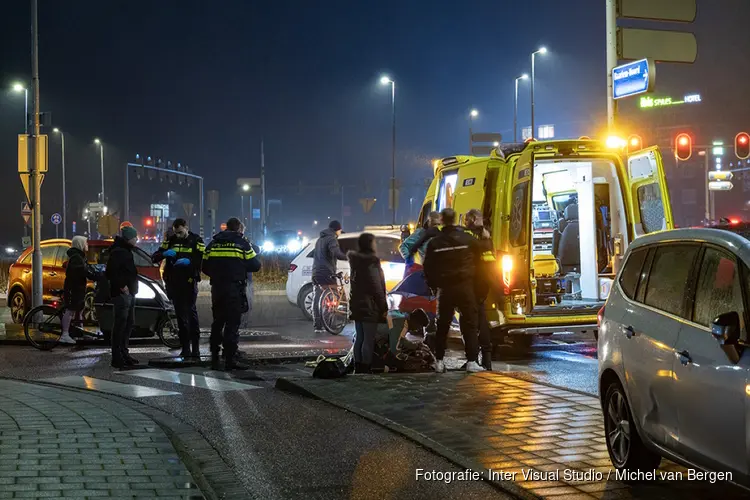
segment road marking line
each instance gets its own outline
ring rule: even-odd
[[[116,382],[85,376],[72,375],[74,376],[55,377],[41,380],[42,381],[65,386],[85,389],[113,394],[120,396],[139,398],[144,397],[181,395],[181,393],[172,391],[167,391],[150,387]]]
[[[141,377],[149,379],[172,383],[219,392],[238,390],[263,389],[263,387],[211,377],[189,373],[156,369],[139,370],[120,372],[120,374]]]

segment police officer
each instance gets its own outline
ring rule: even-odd
[[[171,235],[167,237],[152,257],[153,262],[159,264],[162,260],[166,261],[163,277],[167,289],[167,293],[174,305],[178,322],[179,334],[182,350],[179,356],[184,358],[200,356],[199,342],[200,336],[200,328],[196,303],[200,278],[202,261],[205,248],[203,240],[197,235],[189,231],[187,223],[184,219],[179,218],[173,221]]]
[[[466,215],[465,219],[467,232],[476,239],[481,251],[480,260],[477,264],[478,271],[475,277],[475,292],[477,303],[478,313],[479,344],[482,355],[482,366],[487,370],[491,370],[491,354],[492,350],[490,329],[485,310],[485,302],[488,295],[492,278],[496,273],[496,260],[490,235],[483,225],[483,215],[479,209],[471,209]]]
[[[431,239],[427,245],[424,264],[425,277],[430,288],[438,290],[438,311],[436,341],[436,372],[440,373],[445,371],[444,357],[448,333],[454,314],[455,308],[459,310],[461,317],[461,332],[464,339],[467,361],[466,372],[477,372],[485,370],[477,363],[478,354],[477,349],[478,333],[477,322],[478,316],[474,285],[476,266],[480,252],[479,246],[475,238],[456,225],[456,213],[452,208],[446,208],[441,213],[443,227],[438,235]]]
[[[213,320],[210,339],[211,351],[211,369],[219,369],[220,358],[219,351],[223,344],[226,370],[245,370],[248,366],[238,362],[237,355],[239,339],[238,333],[243,313],[248,311],[247,283],[248,273],[260,271],[261,261],[249,242],[242,236],[240,219],[230,218],[226,224],[227,229],[215,235],[205,250],[203,265],[203,272],[211,278],[211,289]]]

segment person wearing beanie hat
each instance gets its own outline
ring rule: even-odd
[[[114,323],[112,333],[112,366],[118,368],[136,365],[138,361],[129,354],[128,347],[130,335],[134,325],[135,307],[135,297],[138,291],[138,272],[134,261],[133,250],[137,242],[137,230],[131,226],[121,228],[121,235],[116,237],[109,250],[109,257],[106,267],[106,276],[110,285],[110,292],[114,309]]]
[[[313,317],[314,329],[316,333],[322,333],[324,330],[320,308],[320,303],[321,297],[325,288],[334,287],[338,284],[335,277],[337,270],[337,260],[347,260],[347,255],[340,249],[338,238],[342,231],[342,226],[339,221],[334,220],[329,223],[328,228],[321,231],[320,236],[315,245],[313,260],[312,280],[315,286],[313,301]]]

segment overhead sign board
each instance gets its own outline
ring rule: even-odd
[[[639,105],[640,108],[652,108],[670,106],[685,104],[694,104],[703,102],[700,94],[690,94],[685,96],[681,99],[670,97],[663,97],[643,96],[640,98]]]
[[[694,21],[696,17],[696,0],[618,0],[618,13],[619,17],[637,19],[683,22],[689,23]]]
[[[653,62],[648,59],[641,59],[636,61],[615,67],[612,71],[613,87],[613,95],[614,99],[618,99],[646,92],[653,90],[655,79],[655,71]]]
[[[714,191],[728,191],[733,189],[733,183],[729,181],[709,181],[708,186],[709,190]]]
[[[733,173],[729,171],[709,171],[708,176],[709,181],[731,181],[733,178]]]
[[[650,30],[631,28],[618,28],[618,42],[619,58],[627,60],[639,60],[645,57],[657,62],[694,63],[697,57],[697,42],[694,33],[660,30]]]
[[[27,133],[18,135],[18,170],[20,179],[28,200],[31,200],[30,191],[30,183],[29,142]],[[39,182],[41,187],[45,174],[48,170],[48,135],[39,135],[37,138],[38,145],[37,158],[37,163],[39,170]]]

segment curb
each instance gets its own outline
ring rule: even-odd
[[[156,368],[170,368],[205,367],[209,367],[211,363],[210,356],[201,356],[200,361],[176,361],[183,358],[173,357],[154,358],[148,361],[148,366]],[[321,353],[311,355],[306,355],[267,357],[250,357],[246,356],[241,358],[241,361],[250,365],[257,364],[289,364],[316,360]],[[335,354],[327,355],[327,357],[341,357],[345,355],[345,354]]]
[[[387,418],[372,413],[352,405],[337,403],[323,398],[300,386],[291,379],[281,377],[276,380],[275,389],[325,402],[330,405],[358,415],[397,434],[401,435],[464,469],[471,469],[477,471],[485,470],[483,466],[427,437],[412,429],[397,423]],[[510,482],[491,479],[482,476],[482,480],[490,484],[497,489],[516,498],[526,500],[534,500],[542,498]]]
[[[240,484],[234,473],[214,447],[192,426],[179,420],[165,412],[130,398],[117,396],[102,392],[97,392],[96,396],[127,405],[132,409],[149,417],[163,430],[198,487],[205,500],[244,500],[248,498],[248,492],[240,486],[230,486]],[[6,379],[34,385],[46,386],[61,390],[91,394],[87,390],[68,387],[49,382],[5,377],[0,377]]]

